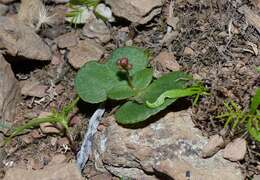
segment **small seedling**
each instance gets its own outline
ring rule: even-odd
[[[6,142],[10,142],[11,139],[19,135],[25,134],[28,130],[33,129],[39,127],[41,123],[46,123],[46,122],[50,123],[54,125],[61,125],[63,129],[62,129],[64,134],[66,134],[68,130],[69,119],[69,115],[73,110],[77,103],[79,99],[78,96],[76,99],[64,107],[63,107],[61,111],[59,113],[56,109],[52,109],[52,110],[51,114],[45,117],[43,117],[35,118],[28,122],[23,125],[17,127],[13,129],[11,129],[10,135],[7,137]]]
[[[256,66],[256,70],[259,74],[260,72],[260,66],[258,66],[257,68]]]
[[[224,103],[225,109],[226,107],[227,112],[224,113],[216,117],[216,118],[225,120],[226,121],[224,127],[226,129],[229,125],[232,131],[237,130],[237,127],[242,127],[239,129],[246,130],[254,140],[260,142],[260,112],[258,108],[260,104],[260,88],[256,88],[256,94],[253,96],[251,100],[250,111],[243,111],[240,109],[238,104],[231,100],[230,103]]]
[[[197,95],[197,100],[199,95],[202,95],[205,90],[203,87],[193,83],[192,77],[186,73],[178,71],[169,73],[156,80],[153,79],[153,70],[148,67],[149,59],[148,53],[144,50],[133,47],[118,48],[113,52],[111,56],[105,64],[100,64],[95,61],[90,62],[84,65],[79,71],[75,80],[75,88],[79,95],[85,102],[92,103],[100,103],[106,101],[107,99],[118,100],[123,100],[126,102],[116,111],[115,115],[117,122],[121,124],[134,124],[142,122],[151,116],[166,108],[180,97]]]
[[[85,17],[89,15],[89,9],[95,9],[98,4],[99,4],[101,0],[70,0],[70,1],[67,5],[68,9],[69,7],[69,11],[66,15],[66,20],[75,25],[80,24],[84,24],[86,21]]]

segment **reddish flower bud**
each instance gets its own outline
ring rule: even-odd
[[[129,64],[128,58],[122,58],[117,61],[117,65],[118,65],[120,69],[127,71],[131,69],[132,69],[132,64]]]

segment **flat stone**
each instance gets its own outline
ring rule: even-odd
[[[42,133],[47,134],[59,134],[60,132],[60,130],[54,126],[53,125],[53,124],[47,122],[45,123],[41,123],[40,126],[40,131],[41,129]],[[50,112],[41,112],[39,116],[39,118],[43,118],[51,114]]]
[[[42,123],[40,124],[40,128],[42,132],[42,133],[47,134],[59,134],[60,132],[60,130],[53,126],[53,124],[46,122],[48,123]]]
[[[196,168],[190,165],[189,163],[179,159],[171,160],[167,159],[162,161],[161,161],[156,164],[155,169],[159,172],[163,173],[174,179],[179,180],[191,179],[206,180],[212,179],[215,180],[235,180],[236,177],[242,179],[242,175],[241,178],[239,175],[235,175],[225,170],[225,167],[219,167],[216,169],[213,168],[211,171],[205,170],[207,169],[202,169]]]
[[[65,48],[75,46],[78,44],[79,39],[76,33],[72,32],[71,32],[64,34],[60,36],[56,39],[57,44],[59,48]]]
[[[171,71],[178,71],[180,70],[180,66],[176,60],[174,53],[165,51],[162,51],[159,55],[155,57],[152,63],[155,63],[155,68],[153,69],[157,70],[153,72],[156,73],[155,76],[157,78],[163,74],[163,73],[167,73]]]
[[[253,178],[253,180],[260,180],[260,175],[255,175]]]
[[[17,0],[0,0],[0,3],[7,4],[11,3]]]
[[[0,16],[0,49],[2,49],[6,51],[6,53],[12,56],[20,56],[33,60],[43,60],[41,61],[50,60],[51,58],[51,51],[47,44],[45,44],[41,38],[37,35],[31,27],[25,25],[15,18]]]
[[[22,83],[21,94],[26,96],[37,97],[41,98],[42,97],[46,96],[47,94],[46,92],[48,88],[49,87],[45,85],[41,85],[40,82],[39,82],[35,80],[27,80],[23,82]]]
[[[224,151],[223,157],[231,161],[236,161],[243,160],[247,151],[247,144],[246,140],[241,138],[238,138],[228,144],[225,148]]]
[[[24,24],[33,28],[34,28],[35,31],[38,31],[41,25],[40,23],[39,25],[40,20],[38,19],[43,18],[39,16],[44,14],[38,13],[43,11],[45,8],[45,7],[42,0],[21,0],[17,16],[18,20]],[[45,15],[47,15],[46,13]],[[46,22],[47,24],[47,21]]]
[[[85,179],[81,176],[80,170],[79,172],[78,168],[75,163],[64,163],[60,164],[56,164],[51,166],[47,166],[46,168],[39,170],[27,170],[19,168],[14,168],[8,169],[4,178],[4,180],[17,180],[17,177],[19,177],[19,180],[36,180],[34,179],[45,180],[81,180]]]
[[[188,56],[194,56],[195,54],[194,50],[193,49],[189,47],[185,47],[183,54],[183,55]]]
[[[223,148],[224,144],[224,140],[223,140],[222,136],[218,135],[213,135],[215,136],[211,136],[207,144],[203,147],[202,152],[202,154],[204,158],[213,156],[216,153],[222,148]]]
[[[87,40],[83,40],[79,41],[78,45],[73,47],[69,48],[70,52],[68,56],[69,60],[69,63],[76,69],[78,69],[86,63],[93,60],[99,60],[103,55],[104,54],[103,47],[99,45],[93,40],[85,39]]]
[[[161,7],[163,4],[162,0],[105,0],[106,4],[108,4],[111,8],[115,16],[118,16],[126,19],[132,22],[140,24],[144,24],[150,21],[154,16],[158,15],[161,11]]]
[[[0,16],[2,16],[6,15],[6,14],[8,10],[8,6],[3,4],[0,4]]]
[[[112,180],[113,179],[112,175],[107,173],[102,173],[104,174],[101,174],[91,177],[91,180]]]
[[[15,120],[14,119],[15,114],[16,110],[16,105],[18,102],[20,98],[20,88],[18,82],[15,77],[12,71],[11,67],[9,63],[8,64],[1,53],[0,55],[0,122],[11,121]]]
[[[137,178],[150,176],[150,179],[157,172],[167,175],[174,179],[182,179],[178,177],[183,177],[190,176],[190,179],[213,179],[217,176],[219,180],[240,180],[244,179],[241,172],[235,163],[223,159],[221,151],[211,158],[205,159],[201,157],[202,153],[202,149],[207,143],[207,138],[203,137],[201,132],[194,125],[191,118],[191,109],[178,112],[172,112],[145,127],[138,129],[129,129],[118,125],[115,120],[110,122],[109,126],[104,131],[98,131],[94,139],[94,153],[96,156],[96,163],[99,164],[99,168],[103,168],[110,171],[113,174],[120,177]]]
[[[67,158],[66,157],[64,154],[58,154],[53,157],[52,158],[51,163],[50,161],[49,165],[60,164],[65,163]]]
[[[83,35],[87,37],[92,39],[92,38],[96,39],[100,42],[104,43],[108,42],[111,38],[110,31],[106,25],[101,19],[97,19],[96,17],[93,18],[88,20],[83,28]]]

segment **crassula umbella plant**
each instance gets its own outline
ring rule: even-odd
[[[122,48],[119,48],[115,50],[105,64],[101,64],[96,61],[92,61],[85,64],[78,72],[75,81],[75,87],[77,92],[82,100],[89,103],[100,103],[106,101],[107,99],[120,100],[120,104],[124,99],[124,103],[116,110],[115,117],[119,124],[128,125],[142,122],[151,116],[166,108],[180,97],[196,95],[197,99],[201,94],[205,93],[204,87],[198,85],[192,80],[192,76],[186,73],[179,71],[169,73],[157,79],[153,79],[153,69],[148,67],[149,63],[148,53],[143,49],[132,47],[126,47]]]

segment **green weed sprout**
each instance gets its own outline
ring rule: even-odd
[[[260,66],[258,66],[257,68],[256,66],[256,70],[259,74],[260,72]]]
[[[70,0],[69,4],[74,5],[83,5],[89,7],[94,7],[94,8],[99,4],[101,0]]]
[[[51,114],[45,117],[43,117],[35,118],[28,122],[23,125],[17,127],[13,129],[12,129],[10,134],[7,138],[5,142],[8,143],[13,138],[20,135],[25,134],[28,130],[33,129],[39,127],[41,123],[46,123],[46,122],[54,124],[54,125],[57,124],[61,125],[64,129],[64,134],[68,131],[69,115],[73,110],[77,103],[79,99],[79,97],[77,97],[77,98],[67,105],[63,107],[61,111],[59,113],[56,109],[52,109]]]
[[[67,8],[68,6],[70,10],[66,15],[68,21],[76,26],[78,24],[84,24],[85,22],[84,17],[88,10],[88,8],[92,8],[95,9],[97,5],[102,1],[100,0],[69,0],[71,1],[67,4]]]
[[[251,100],[250,111],[242,111],[239,107],[235,102],[231,100],[230,103],[228,103],[224,102],[224,105],[227,111],[227,112],[224,113],[216,117],[218,119],[223,119],[226,121],[224,127],[225,128],[226,128],[231,125],[231,129],[234,130],[241,124],[242,128],[246,129],[247,131],[254,140],[260,142],[260,112],[258,108],[260,104],[260,88],[257,88],[255,96],[253,96]]]

